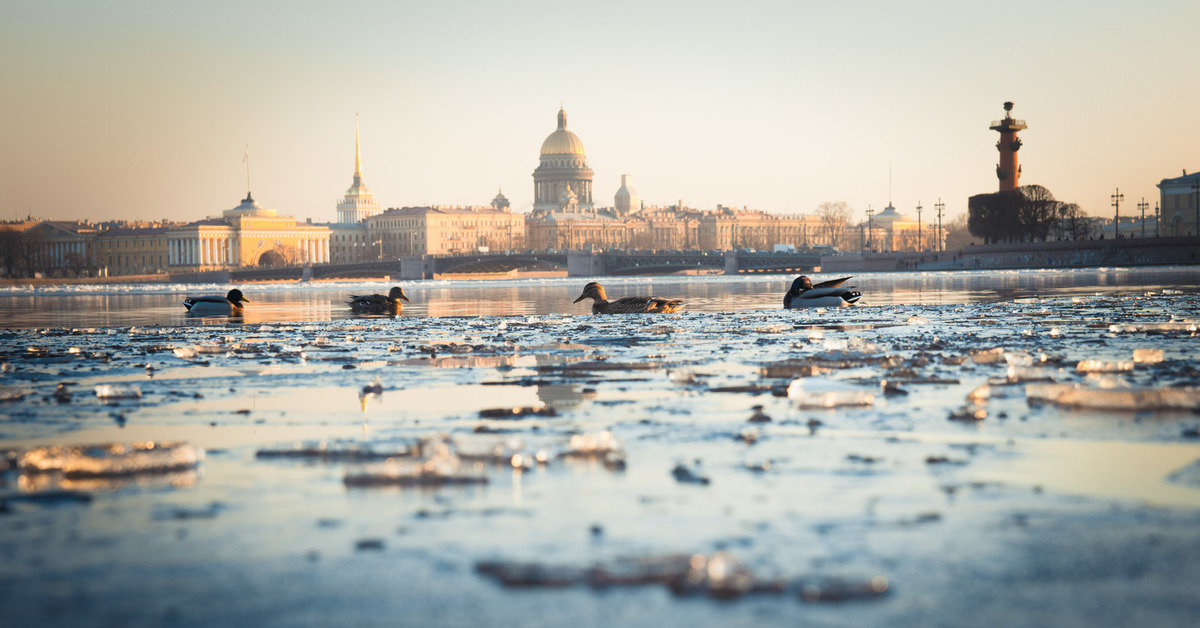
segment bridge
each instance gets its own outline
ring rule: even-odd
[[[484,274],[500,274],[523,270],[564,271],[571,277],[672,274],[687,271],[732,274],[757,273],[798,273],[813,272],[820,267],[821,255],[815,252],[681,251],[613,250],[609,251],[579,251],[484,253],[432,256],[406,256],[398,259],[345,264],[328,264],[246,269],[189,274],[172,274],[173,280],[206,282],[372,278],[386,276],[409,280]]]

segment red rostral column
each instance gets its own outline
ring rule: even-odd
[[[1011,113],[1013,102],[1004,102],[1005,119],[991,122],[990,129],[999,132],[1001,136],[997,144],[1000,155],[1000,161],[996,168],[1000,191],[1015,190],[1019,184],[1020,169],[1017,158],[1017,153],[1023,143],[1017,136],[1017,131],[1027,129],[1025,121],[1012,118]]]

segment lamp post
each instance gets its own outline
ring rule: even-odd
[[[868,218],[867,237],[868,249],[873,251],[873,215],[874,213],[872,208],[869,204],[868,207],[867,214]]]
[[[1160,213],[1159,202],[1156,201],[1155,206],[1155,218],[1156,222],[1155,233],[1156,238],[1161,236],[1160,225],[1161,220]]]
[[[1120,236],[1119,231],[1119,205],[1122,200],[1124,200],[1124,195],[1119,192],[1119,188],[1116,188],[1115,193],[1111,195],[1112,203],[1115,209],[1114,218],[1114,239],[1119,239]]]
[[[1141,202],[1137,206],[1141,212],[1141,237],[1145,239],[1145,212],[1149,205],[1142,196]]]
[[[379,261],[383,261],[383,257],[382,238],[373,242],[379,246],[379,258],[378,256]]]
[[[918,234],[917,251],[923,252],[924,250],[922,232],[922,222],[921,217],[923,208],[919,200],[916,209],[918,220]]]
[[[944,205],[939,196],[938,201],[934,206],[937,212],[938,223],[937,232],[937,251],[942,252],[944,248],[942,234],[942,220]]]

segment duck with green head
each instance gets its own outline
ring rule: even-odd
[[[183,302],[189,314],[198,315],[239,315],[243,313],[242,303],[249,302],[243,295],[241,291],[235,288],[229,291],[226,296],[212,295],[189,297],[185,298]]]

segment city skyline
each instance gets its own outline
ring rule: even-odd
[[[1002,8],[951,4],[832,6],[700,3],[608,4],[601,9],[534,2],[512,7],[482,5],[366,4],[344,9],[294,3],[171,5],[137,2],[32,4],[0,7],[0,42],[10,77],[0,125],[1,220],[35,216],[58,219],[194,220],[234,206],[245,193],[244,149],[249,144],[255,199],[286,214],[330,223],[354,173],[354,113],[361,114],[363,178],[383,206],[485,205],[501,188],[519,213],[531,210],[538,151],[562,103],[594,169],[596,204],[610,206],[623,174],[629,174],[647,205],[743,206],[775,213],[811,213],[824,201],[848,201],[857,221],[891,201],[906,215],[920,202],[929,223],[939,196],[949,218],[965,212],[969,195],[995,191],[996,135],[987,125],[1003,116],[1002,102],[1015,101],[1014,117],[1029,121],[1021,154],[1022,184],[1039,184],[1094,216],[1112,216],[1109,196],[1118,186],[1126,198],[1121,214],[1132,215],[1140,198],[1155,203],[1157,181],[1200,167],[1189,144],[1200,138],[1200,122],[1190,108],[1200,91],[1187,77],[1190,29],[1200,15],[1194,3],[1160,1],[1133,7],[1118,3],[1009,3]]]

